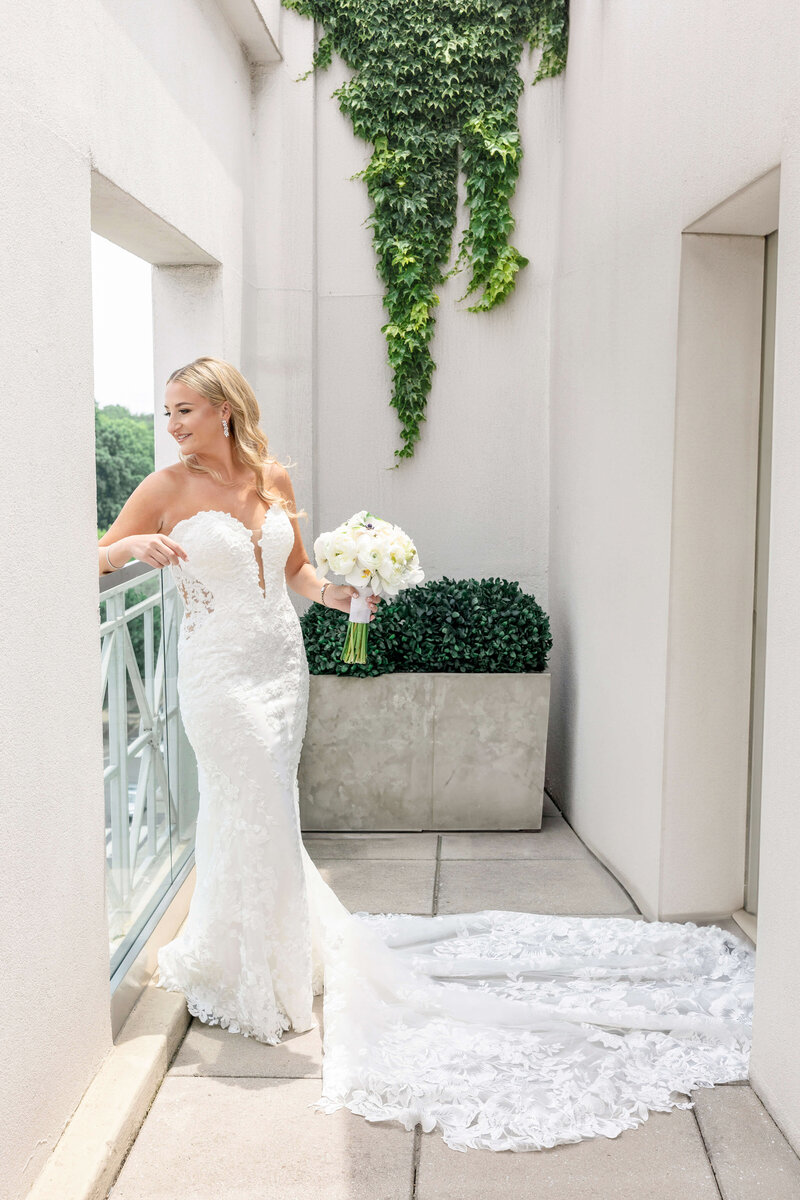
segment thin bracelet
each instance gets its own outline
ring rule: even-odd
[[[330,581],[326,581],[326,582],[322,584],[320,591],[321,598],[321,602],[323,606],[328,607],[324,599],[326,589],[330,586]]]
[[[113,571],[117,569],[113,564],[111,564],[107,546],[105,546],[104,549],[106,556],[107,562],[111,570]]]

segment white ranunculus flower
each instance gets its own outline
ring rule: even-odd
[[[360,566],[368,568],[372,571],[378,570],[386,558],[386,552],[387,548],[385,539],[380,536],[372,536],[368,531],[359,537],[356,542],[357,556],[357,562]]]
[[[387,545],[383,561],[378,569],[384,581],[394,584],[401,579],[407,565],[407,551],[401,539],[394,537]]]
[[[329,554],[329,547],[330,535],[326,533],[322,533],[315,541],[313,546],[318,571],[324,574],[330,569]]]
[[[401,585],[405,571],[405,565],[401,562],[397,562],[388,556],[378,569],[377,573],[383,582],[391,586]]]
[[[330,567],[336,574],[346,575],[353,570],[356,562],[356,541],[350,532],[338,529],[333,532],[329,543],[327,556]]]

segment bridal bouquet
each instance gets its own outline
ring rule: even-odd
[[[401,590],[421,582],[424,577],[412,540],[398,527],[363,509],[331,532],[321,534],[314,543],[317,568],[324,577],[328,570],[345,577],[345,582],[357,588],[359,594],[351,599],[348,631],[342,655],[343,662],[366,663],[370,609],[365,597],[372,594],[394,597]]]

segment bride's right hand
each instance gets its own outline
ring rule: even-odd
[[[177,564],[181,558],[188,561],[188,556],[179,543],[165,535],[156,533],[149,533],[140,535],[131,535],[121,540],[125,543],[128,554],[152,566],[162,568],[170,564]]]

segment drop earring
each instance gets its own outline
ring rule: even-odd
[[[227,419],[223,419],[222,423],[223,425],[224,433],[225,437],[229,437],[229,431]]]

